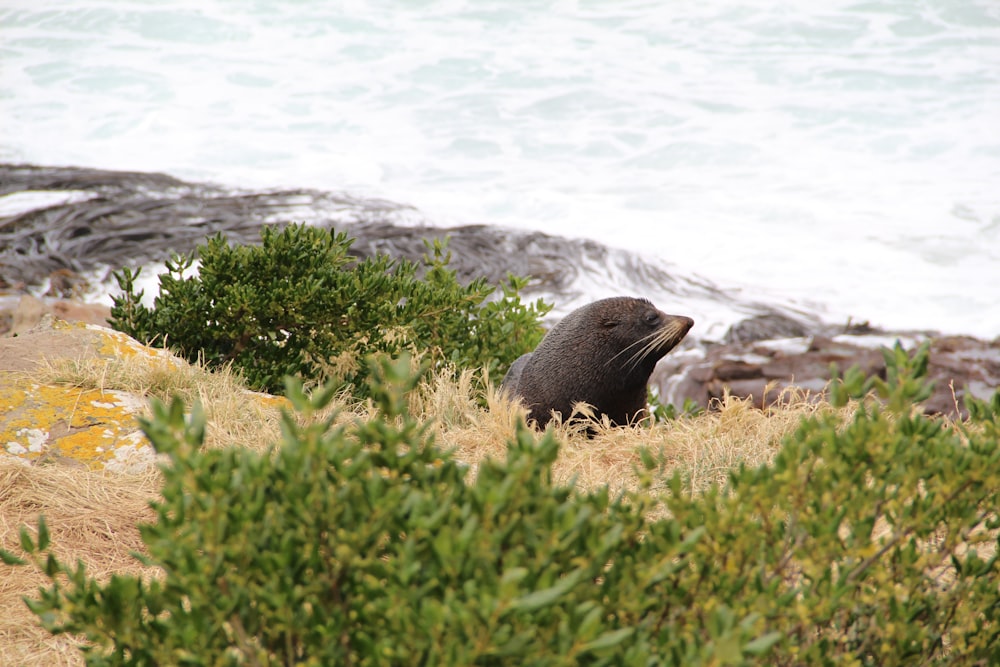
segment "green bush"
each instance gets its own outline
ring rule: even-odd
[[[888,408],[869,400],[847,424],[833,415],[805,419],[770,466],[734,471],[728,486],[693,495],[674,474],[666,497],[653,497],[647,473],[645,489],[614,500],[603,490],[580,492],[553,483],[550,470],[559,448],[553,437],[520,429],[505,462],[484,461],[470,480],[466,466],[433,447],[427,428],[406,414],[406,393],[416,386],[406,359],[371,366],[371,391],[381,416],[337,427],[314,416],[330,400],[331,389],[307,398],[295,383],[286,392],[301,418],[285,417],[282,444],[263,456],[243,449],[203,450],[204,421],[197,408],[187,420],[181,403],[158,407],[144,429],[158,450],[169,457],[157,522],[142,529],[149,562],[165,569],[162,582],[119,576],[101,584],[47,554],[49,538],[41,519],[36,543],[22,528],[22,548],[54,581],[29,605],[53,632],[81,632],[93,643],[86,655],[90,665],[334,665],[814,665],[986,665],[1000,662],[1000,597],[996,556],[1000,481],[1000,393],[989,403],[969,401],[974,420],[952,429],[911,409],[923,392],[919,352],[915,360],[888,350],[892,366],[888,381],[873,384],[852,373],[834,394],[838,403],[872,388],[884,395]],[[667,519],[648,519],[660,501],[671,511]],[[650,452],[642,452],[647,471],[656,469]],[[25,562],[13,554],[0,552],[6,563]]]
[[[833,414],[807,418],[786,442],[771,465],[733,472],[729,487],[694,496],[673,479],[667,505],[683,532],[705,530],[688,559],[700,569],[698,580],[682,585],[688,596],[679,618],[689,617],[692,609],[726,605],[737,618],[761,617],[767,629],[781,636],[766,664],[776,665],[988,665],[1000,664],[1000,595],[997,557],[1000,495],[1000,391],[989,404],[969,398],[970,422],[951,427],[913,407],[931,393],[925,381],[929,346],[923,345],[910,360],[898,342],[894,350],[885,350],[888,380],[866,379],[853,368],[831,394],[835,406],[874,392],[880,400],[867,399],[847,423]]]
[[[111,326],[149,344],[168,346],[190,360],[202,359],[210,366],[232,363],[253,387],[274,392],[281,391],[284,375],[296,376],[318,384],[331,379],[363,395],[365,389],[363,357],[381,352],[393,356],[405,351],[423,354],[432,363],[448,362],[464,368],[487,368],[491,379],[498,383],[515,358],[533,349],[543,334],[539,319],[551,308],[540,300],[529,306],[521,303],[517,292],[526,282],[511,275],[498,300],[486,301],[496,291],[480,278],[463,287],[448,266],[451,257],[440,240],[428,245],[423,278],[417,278],[418,264],[381,255],[358,262],[347,253],[353,241],[343,233],[294,224],[280,231],[263,228],[261,246],[229,245],[221,234],[197,249],[201,270],[188,278],[195,254],[172,257],[159,281],[160,289],[152,309],[144,306],[134,281],[138,273],[125,269],[115,274],[123,294],[113,301]]]

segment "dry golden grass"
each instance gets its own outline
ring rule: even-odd
[[[587,489],[607,484],[613,492],[638,486],[639,451],[644,446],[661,453],[668,473],[680,469],[695,490],[726,481],[729,470],[743,461],[752,466],[768,461],[804,414],[833,408],[791,394],[783,407],[764,412],[739,399],[727,398],[711,413],[646,427],[600,429],[592,440],[578,426],[562,424],[553,425],[563,444],[554,472],[555,478]],[[156,569],[141,567],[129,553],[143,548],[136,525],[154,519],[148,503],[157,493],[161,479],[155,470],[137,476],[98,472],[62,465],[26,465],[23,461],[0,457],[0,546],[19,554],[18,532],[22,524],[34,530],[38,514],[45,514],[57,555],[66,562],[84,561],[90,573],[104,580],[113,573],[141,573],[157,577]],[[210,373],[196,365],[185,365],[170,371],[127,359],[111,362],[80,362],[44,368],[39,381],[65,382],[84,387],[118,389],[165,400],[177,393],[189,404],[196,399],[202,402],[208,418],[209,447],[245,446],[260,452],[279,439],[278,420],[283,400],[250,397],[237,376],[228,371]],[[486,408],[480,408],[474,373],[463,373],[457,381],[444,374],[430,377],[410,398],[410,409],[417,418],[431,420],[436,443],[470,465],[472,472],[485,457],[503,459],[523,410],[503,398],[493,386],[485,390]],[[31,568],[0,567],[0,653],[8,665],[82,665],[72,637],[54,638],[40,628],[21,598],[33,594],[46,580]],[[349,403],[342,397],[332,409],[339,411],[338,421],[370,417],[375,411],[369,403]]]
[[[788,391],[782,396],[781,405],[765,411],[753,407],[752,401],[727,396],[709,412],[654,425],[625,428],[599,427],[594,438],[588,438],[580,422],[561,423],[553,420],[553,427],[563,444],[553,471],[555,479],[563,483],[574,480],[577,488],[595,488],[607,484],[613,491],[636,488],[638,480],[634,469],[641,467],[640,450],[645,447],[660,455],[665,465],[665,475],[679,469],[693,490],[700,491],[714,484],[726,484],[730,471],[743,462],[752,467],[770,461],[779,448],[783,437],[791,433],[804,416],[834,409],[806,393]],[[432,377],[411,400],[412,413],[434,422],[436,443],[443,448],[453,450],[459,459],[474,464],[486,457],[501,459],[506,456],[506,443],[514,436],[518,419],[523,419],[527,411],[504,399],[494,387],[486,387],[487,410],[476,406],[473,373],[465,372],[457,383],[444,376]],[[843,410],[846,417],[854,407]]]
[[[143,548],[136,524],[154,519],[148,503],[159,487],[159,475],[154,472],[127,476],[92,471],[64,465],[28,466],[18,459],[2,458],[0,462],[0,546],[17,554],[20,528],[23,524],[34,534],[39,513],[45,515],[56,555],[67,563],[85,562],[90,572],[103,580],[113,573],[155,573],[149,568],[143,568],[129,553]],[[14,568],[0,565],[0,653],[4,665],[81,665],[82,661],[73,638],[66,636],[54,637],[41,628],[22,600],[22,596],[34,594],[47,580],[32,567]]]
[[[143,567],[129,554],[144,548],[136,525],[155,519],[148,502],[155,497],[162,482],[158,471],[153,469],[135,476],[93,471],[70,465],[30,465],[12,457],[0,457],[0,547],[19,553],[19,528],[24,525],[34,532],[39,513],[45,515],[56,553],[64,562],[74,563],[80,558],[93,576],[103,579],[114,573],[139,573],[156,576],[157,570]],[[139,357],[123,357],[110,362],[98,359],[48,364],[32,377],[39,382],[66,383],[86,388],[115,389],[167,401],[176,393],[189,405],[199,399],[210,421],[206,444],[213,447],[242,446],[261,451],[279,438],[279,409],[286,401],[248,392],[235,374],[226,370],[212,373],[197,365],[180,364],[172,370]],[[41,628],[21,600],[46,582],[45,577],[30,567],[13,569],[0,564],[0,654],[7,665],[82,665],[73,637],[53,637]]]

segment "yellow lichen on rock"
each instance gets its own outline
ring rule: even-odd
[[[149,414],[148,403],[150,395],[169,402],[173,396],[181,395],[189,406],[199,400],[205,408],[212,429],[205,445],[265,446],[277,438],[277,414],[289,404],[285,398],[250,391],[226,369],[211,373],[162,349],[149,347],[118,331],[91,324],[62,322],[49,316],[32,329],[13,337],[0,337],[0,456],[16,457],[27,464],[68,463],[93,469],[109,469],[130,472],[148,468],[156,454],[139,428],[137,417]],[[252,427],[258,422],[273,425],[273,430]]]
[[[146,412],[147,400],[141,396],[113,389],[80,387],[69,384],[40,382],[36,379],[39,369],[63,361],[80,362],[89,359],[110,364],[140,358],[169,372],[179,370],[185,363],[168,352],[143,345],[122,333],[101,326],[50,319],[17,337],[0,339],[0,453],[18,457],[28,462],[73,462],[92,468],[108,468],[126,471],[144,468],[153,460],[154,452],[140,431],[136,417]]]
[[[136,417],[144,408],[143,402],[123,392],[54,385],[38,385],[23,374],[0,373],[0,405],[7,407],[0,421],[0,446],[3,452],[30,461],[75,461],[94,468],[115,467],[120,468],[143,467],[153,460],[153,450],[148,444],[143,444]],[[127,457],[117,450],[127,446]]]
[[[97,354],[102,357],[109,358],[127,358],[140,355],[150,360],[164,363],[172,369],[176,369],[183,361],[164,349],[154,348],[140,343],[126,334],[103,326],[79,322],[71,323],[60,320],[52,320],[52,330],[63,330],[72,329],[89,332],[93,338]]]

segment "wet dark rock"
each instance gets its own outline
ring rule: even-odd
[[[406,208],[378,200],[364,200],[305,190],[242,192],[204,184],[188,183],[163,174],[109,171],[83,168],[0,164],[0,195],[22,192],[65,191],[78,196],[68,200],[0,218],[0,286],[39,285],[54,272],[65,271],[82,274],[106,267],[135,267],[169,258],[171,252],[186,253],[218,232],[239,243],[259,243],[260,228],[267,225],[286,224],[304,216],[311,206],[324,208],[332,216],[341,210],[351,209],[359,220]]]
[[[763,370],[761,365],[752,363],[737,359],[738,360],[724,360],[714,367],[714,377],[723,381],[730,381],[752,379],[763,377]]]
[[[807,336],[815,329],[807,323],[796,319],[784,314],[776,313],[770,313],[745,319],[730,327],[724,336],[723,342],[729,344],[750,343],[756,341]]]

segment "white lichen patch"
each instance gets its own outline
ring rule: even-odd
[[[40,453],[49,438],[48,432],[37,428],[21,429],[15,433],[16,437],[24,438],[27,443],[27,452]]]
[[[147,407],[148,401],[146,398],[132,393],[118,390],[104,390],[105,397],[113,397],[114,401],[112,407],[123,409],[131,413],[138,414],[143,413]]]
[[[131,443],[115,448],[113,457],[105,462],[105,469],[118,473],[135,474],[144,471],[155,462],[156,454],[152,446],[148,444]]]
[[[22,455],[28,453],[28,449],[19,443],[13,441],[6,443],[6,450],[9,454],[16,455]]]

